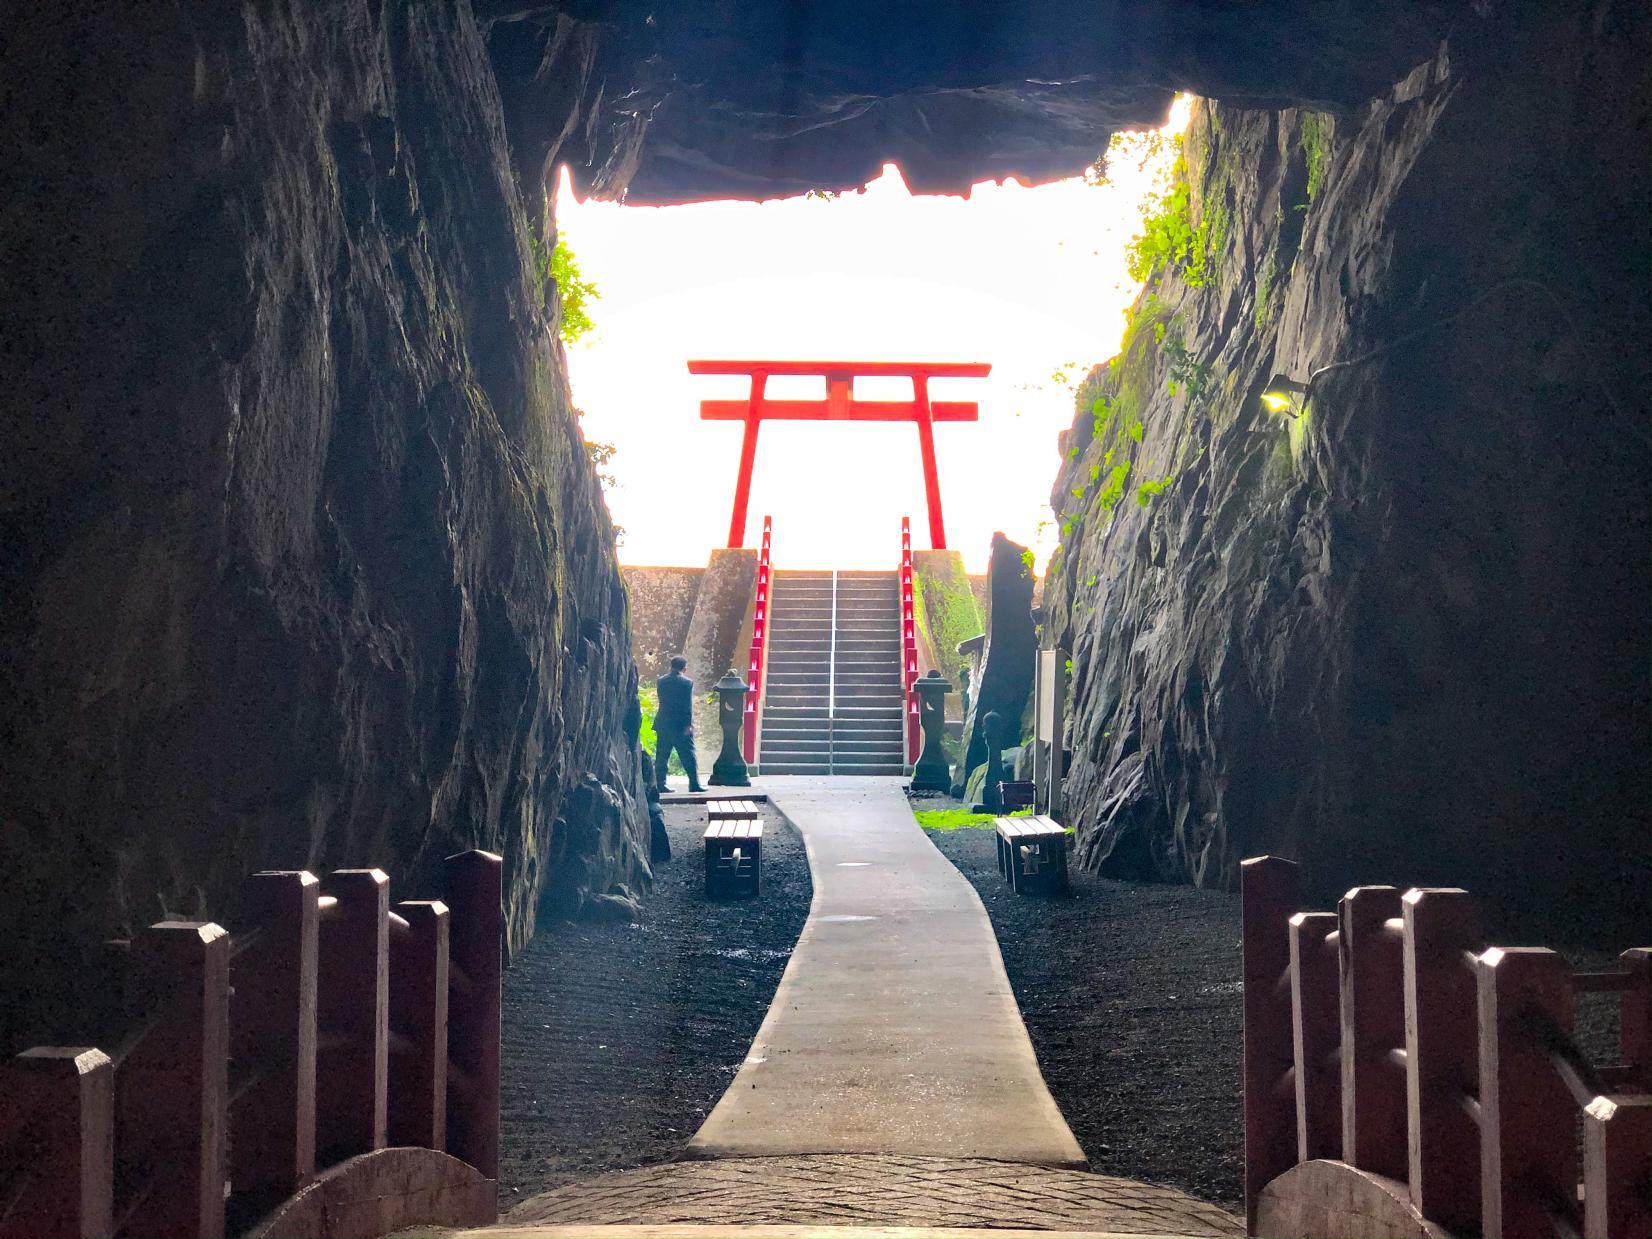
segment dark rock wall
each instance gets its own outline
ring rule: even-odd
[[[1032,614],[1034,585],[1028,549],[996,532],[992,539],[987,578],[990,603],[987,612],[979,682],[970,685],[970,705],[964,719],[960,758],[953,773],[954,795],[963,795],[970,782],[970,773],[984,768],[989,759],[985,720],[990,712],[1001,718],[1001,741],[1006,748],[1018,745],[1023,735],[1022,726],[1032,691],[1038,638]]]
[[[530,265],[530,220],[543,201],[514,178],[493,70],[469,5],[441,3],[249,3],[22,8],[13,13],[0,53],[7,192],[0,201],[0,441],[0,934],[5,1002],[1,1040],[43,1034],[87,944],[169,915],[232,917],[235,884],[258,867],[385,866],[402,898],[432,891],[439,857],[475,845],[505,854],[511,943],[531,934],[542,887],[556,915],[575,915],[589,896],[649,881],[626,607],[607,516],[569,405],[563,366]]]
[[[1605,2],[1583,17],[1559,6],[1463,32],[1386,98],[1339,119],[1209,106],[1186,138],[1194,213],[1222,243],[1203,288],[1172,272],[1150,285],[1124,353],[1084,391],[1054,493],[1067,533],[1047,590],[1051,636],[1074,656],[1070,809],[1083,859],[1112,873],[1227,885],[1241,857],[1270,850],[1304,860],[1321,899],[1356,881],[1463,884],[1489,896],[1496,916],[1528,927],[1597,929],[1645,918],[1652,851],[1648,677],[1652,640],[1648,418],[1648,29],[1644,6]],[[1257,397],[1275,371],[1298,379],[1348,358],[1316,381],[1302,419],[1266,413]],[[1130,466],[1120,494],[1106,493],[1119,465]],[[1328,157],[1309,154],[1329,126]],[[1324,174],[1310,202],[1310,165]]]
[[[1358,5],[1272,0],[1235,6],[1183,0],[1043,0],[1038,5],[958,0],[871,4],[860,0],[680,0],[668,5],[588,2],[549,6],[501,0],[487,8],[521,17],[500,27],[498,56],[527,95],[544,89],[534,41],[565,63],[578,43],[563,33],[564,9],[600,10],[613,26],[613,37],[591,73],[608,84],[579,138],[587,153],[575,176],[584,187],[651,203],[722,197],[759,198],[861,186],[892,160],[922,192],[964,192],[977,181],[1014,175],[1037,181],[1072,175],[1093,160],[1115,127],[1161,124],[1175,90],[1281,103],[1295,99],[1353,107],[1385,88],[1472,10],[1467,0]]]

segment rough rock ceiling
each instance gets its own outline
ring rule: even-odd
[[[1471,12],[1469,0],[1378,4],[1344,0],[1045,0],[1034,3],[956,0],[579,0],[535,5],[500,0],[477,4],[511,113],[512,135],[526,162],[569,161],[580,190],[651,204],[722,198],[762,198],[860,186],[893,160],[916,190],[956,193],[983,179],[1016,176],[1035,182],[1073,174],[1092,161],[1115,129],[1161,123],[1175,90],[1255,104],[1308,104],[1337,110],[1364,103],[1429,55],[1455,22]],[[546,133],[549,118],[566,114],[549,104],[566,85],[572,48],[579,48],[588,108],[580,133]]]

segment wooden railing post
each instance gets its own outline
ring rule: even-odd
[[[1338,961],[1335,951],[1338,920],[1336,913],[1297,913],[1288,920],[1293,1030],[1297,1156],[1300,1161],[1341,1156],[1341,1089],[1338,1045],[1339,1035]]]
[[[1620,1030],[1621,1056],[1638,1091],[1652,1094],[1652,948],[1635,948],[1621,953],[1620,962],[1629,973],[1631,981],[1620,997]]]
[[[1575,1110],[1569,1091],[1552,1066],[1543,1028],[1547,1026],[1569,1033],[1572,1025],[1571,973],[1562,956],[1544,948],[1491,948],[1484,952],[1478,963],[1479,1079],[1483,1239],[1529,1239],[1559,1234],[1550,1213],[1575,1209],[1577,1183]]]
[[[1480,1223],[1479,1130],[1474,1116],[1478,1078],[1477,1007],[1476,981],[1466,955],[1481,946],[1478,912],[1469,893],[1455,888],[1410,889],[1403,897],[1408,1176],[1412,1203],[1427,1219],[1453,1232],[1473,1233]]]
[[[237,1096],[233,1106],[230,1181],[235,1193],[251,1192],[283,1199],[308,1183],[315,1170],[317,990],[320,883],[305,871],[266,871],[253,874],[245,883],[242,903],[249,933],[258,935],[254,943],[234,956],[231,1033],[232,1081]]]
[[[503,944],[502,859],[495,854],[475,849],[446,858],[446,900],[452,916],[450,934],[449,1077],[447,1151],[495,1180],[498,1174],[502,948]]]
[[[388,877],[379,869],[337,870],[322,879],[322,893],[338,901],[322,915],[318,998],[317,1121],[316,1146],[319,1161],[324,1165],[385,1146],[387,1115],[388,1013]]]
[[[1597,1097],[1583,1112],[1583,1135],[1585,1203],[1584,1235],[1592,1239],[1652,1239],[1652,1095]]]
[[[1296,1163],[1295,1099],[1291,1076],[1294,1052],[1290,996],[1287,978],[1289,963],[1289,917],[1295,913],[1300,895],[1297,864],[1272,855],[1243,860],[1241,867],[1244,1042],[1245,1184],[1248,1232],[1254,1235],[1257,1206],[1262,1187]]]
[[[0,1131],[15,1132],[32,1156],[14,1168],[22,1182],[11,1185],[18,1193],[12,1207],[0,1209],[0,1239],[38,1239],[41,1235],[96,1239],[113,1233],[113,1155],[114,1075],[112,1062],[101,1050],[82,1047],[36,1047],[17,1055],[0,1069]]]
[[[388,1140],[392,1146],[415,1146],[444,1150],[446,1138],[449,974],[449,909],[441,901],[403,901],[395,909],[406,929],[391,934],[390,967],[390,1016],[392,1068],[388,1096]]]
[[[1407,1141],[1406,1074],[1394,1054],[1406,1045],[1402,935],[1387,923],[1401,916],[1400,892],[1391,886],[1365,886],[1351,889],[1339,903],[1339,945],[1342,1112],[1342,1158],[1356,1168],[1403,1181],[1408,1174]]]
[[[116,1068],[117,1225],[124,1234],[192,1239],[223,1235],[227,1125],[228,1001],[231,941],[225,930],[214,923],[160,922],[138,933],[132,948],[133,979],[147,1017],[156,1021]]]

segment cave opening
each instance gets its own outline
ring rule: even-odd
[[[1650,164],[1652,19],[1643,3],[1206,4],[632,0],[247,0],[207,6],[21,6],[0,44],[0,287],[0,1073],[0,1233],[223,1233],[213,1215],[305,1191],[316,1150],[374,1159],[387,1121],[435,1166],[443,1099],[459,1106],[454,1226],[492,1219],[498,1186],[559,1188],[557,1220],[595,1222],[584,1180],[646,1159],[667,1166],[647,1218],[672,1223],[681,1185],[740,1170],[672,1161],[731,1081],[780,1061],[749,1051],[797,943],[829,942],[850,971],[814,994],[854,1006],[874,958],[928,996],[888,1018],[910,1059],[864,1043],[858,1061],[898,1091],[1008,1027],[1023,1103],[1046,1083],[1095,1167],[1176,1189],[1175,1233],[1238,1232],[1240,1197],[1294,1171],[1241,1153],[1240,1088],[1263,1107],[1269,1156],[1336,1133],[1328,1037],[1340,1027],[1331,915],[1273,922],[1265,958],[1270,1073],[1241,1066],[1240,873],[1268,874],[1275,911],[1329,906],[1358,885],[1397,993],[1398,890],[1415,885],[1453,922],[1434,1027],[1469,1029],[1515,958],[1553,1025],[1620,989],[1626,1015],[1560,1030],[1627,1044],[1609,1079],[1647,1091],[1645,953],[1608,954],[1642,938],[1652,897],[1652,529]],[[785,825],[768,804],[763,898],[711,904],[698,863],[711,808],[655,803],[643,746],[652,662],[695,643],[647,620],[646,587],[692,624],[702,597],[722,636],[691,651],[702,691],[742,659],[758,607],[741,569],[691,582],[663,535],[718,546],[733,443],[700,456],[680,359],[735,351],[712,294],[761,213],[814,218],[861,274],[811,294],[726,278],[766,331],[811,314],[911,339],[948,321],[888,269],[946,237],[937,214],[1107,189],[989,187],[1078,175],[1108,135],[1159,123],[1177,90],[1199,96],[1172,182],[1119,233],[1139,272],[1069,349],[1052,278],[1007,299],[955,281],[942,299],[993,347],[1021,317],[1042,349],[994,400],[1001,423],[941,431],[960,546],[978,555],[1011,490],[1028,512],[1054,499],[1041,546],[993,545],[1001,596],[931,563],[909,643],[904,581],[795,579],[799,618],[849,602],[894,610],[875,643],[951,678],[988,647],[1019,660],[998,726],[1025,723],[1030,667],[1066,709],[1053,737],[1024,726],[1004,773],[1064,771],[1055,825],[1073,880],[1066,897],[1016,888],[1029,856],[970,811],[989,779],[985,722],[931,715],[950,801],[927,842],[891,772],[881,812]],[[888,564],[915,481],[909,440],[823,437],[765,439],[777,557]],[[826,1186],[776,1159],[772,1221],[905,1223],[922,1174],[886,1146]],[[1428,1084],[1390,1026],[1378,1066],[1394,1119],[1404,1106],[1544,1116],[1555,1182],[1525,1210],[1575,1204],[1575,1106],[1496,1107]],[[903,915],[876,875],[923,865],[900,897],[948,886],[970,923],[974,973],[943,971],[951,924],[894,960]],[[1041,223],[961,230],[938,261],[976,276],[1032,270]],[[1034,1170],[986,1154],[943,1218],[1007,1227]],[[970,203],[917,198],[898,254],[876,253],[848,220],[887,192],[886,164],[918,195],[978,190]],[[105,1206],[106,1219],[44,1225],[12,1156],[47,1149],[97,1191],[55,1190],[42,1209]],[[560,346],[575,280],[557,228],[606,297],[586,304],[598,334]],[[686,224],[652,250],[602,220],[616,198]],[[1315,952],[1295,975],[1319,1000],[1292,1046],[1287,932]],[[1386,1233],[1524,1233],[1464,1212]],[[902,704],[843,748],[912,744]],[[434,895],[446,893],[461,944],[444,987]],[[442,1081],[440,994],[456,999],[457,1075]],[[748,202],[719,245],[693,212]],[[507,1072],[499,1079],[497,969],[507,959]],[[960,1088],[915,1138],[992,1094]],[[1380,1160],[1402,1177],[1407,1123],[1393,1123]],[[1021,383],[1045,385],[1046,411],[1014,418]],[[1566,955],[1475,953],[1508,941],[1553,943]],[[1085,1228],[1137,1233],[1142,1217],[1085,1215]],[[181,1166],[178,1192],[138,1181],[150,1165]],[[1472,1146],[1429,1170],[1475,1180]],[[260,886],[292,895],[277,933]],[[177,1227],[136,1211],[153,1205],[199,1214]],[[1001,657],[970,683],[977,717]],[[667,560],[645,587],[623,559]],[[518,1134],[500,1165],[499,1113]]]
[[[938,432],[936,441],[950,537],[971,573],[984,573],[991,534],[1001,529],[1032,548],[1040,571],[1060,539],[1048,499],[1077,389],[1094,366],[1112,356],[1143,282],[1129,271],[1129,250],[1164,204],[1193,99],[1182,97],[1161,129],[1118,133],[1083,174],[1033,186],[987,180],[958,195],[914,195],[893,163],[860,189],[762,202],[729,201],[660,207],[580,199],[564,166],[554,204],[558,254],[573,256],[560,326],[582,429],[601,465],[606,499],[620,532],[622,564],[698,567],[723,538],[719,497],[732,493],[740,426],[701,424],[695,416],[700,398],[745,398],[744,379],[691,379],[683,364],[691,357],[747,357],[981,360],[993,366],[989,381],[935,380],[933,398],[979,399],[981,422]],[[790,568],[887,569],[901,518],[923,513],[922,482],[910,429],[888,424],[831,427],[782,421],[763,433],[751,512],[774,517],[777,560]],[[824,378],[775,376],[766,389],[770,399],[820,400]],[[870,377],[855,381],[857,399],[912,400],[910,379]]]

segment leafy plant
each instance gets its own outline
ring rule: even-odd
[[[564,235],[559,235],[556,244],[547,252],[543,239],[537,236],[530,237],[535,279],[542,289],[547,280],[555,281],[560,309],[559,337],[566,344],[572,344],[595,328],[590,313],[591,303],[601,298],[601,293],[596,284],[585,277]]]
[[[1033,811],[1029,808],[1015,810],[1007,814],[998,815],[973,813],[961,808],[933,810],[914,810],[914,816],[921,828],[937,830],[948,830],[978,828],[991,828],[997,816],[1028,816]]]
[[[641,717],[641,727],[639,735],[639,743],[652,755],[656,750],[654,722],[657,711],[657,692],[647,689],[640,689],[638,695]],[[668,774],[684,774],[680,759],[674,751],[668,760]]]
[[[1174,474],[1169,474],[1156,481],[1148,481],[1139,486],[1137,492],[1137,503],[1144,508],[1148,507],[1154,498],[1163,493],[1174,481]]]
[[[1307,168],[1307,179],[1306,192],[1310,203],[1314,200],[1323,185],[1329,160],[1333,121],[1329,114],[1305,110],[1302,114],[1299,130],[1299,142],[1306,158]]]
[[[1147,281],[1162,270],[1176,270],[1190,287],[1203,287],[1214,281],[1230,223],[1228,209],[1208,200],[1197,224],[1192,219],[1191,189],[1185,157],[1176,159],[1169,185],[1163,192],[1149,195],[1144,204],[1141,231],[1131,241],[1127,250],[1127,269],[1133,279]]]
[[[594,467],[599,483],[604,491],[610,490],[618,483],[613,473],[606,471],[617,450],[613,444],[585,439],[584,443],[588,457]]]

